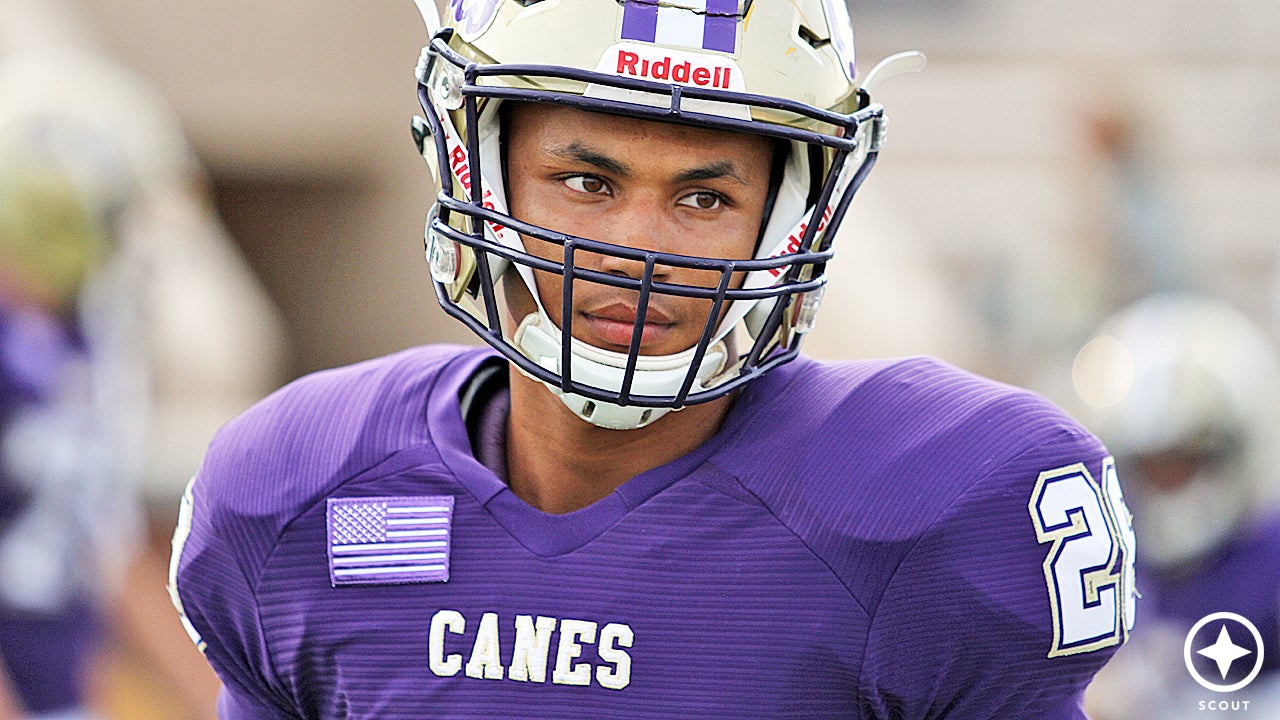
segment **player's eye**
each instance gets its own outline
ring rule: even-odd
[[[574,191],[589,194],[599,194],[608,190],[608,187],[604,180],[596,176],[590,175],[572,175],[562,179],[565,185]]]
[[[724,203],[724,197],[717,193],[706,191],[698,191],[681,197],[676,203],[701,210],[710,210],[719,209]]]

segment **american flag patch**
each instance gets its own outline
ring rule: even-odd
[[[332,586],[372,584],[403,584],[447,581],[449,577],[450,536],[454,497],[438,496],[356,498],[330,498],[327,503],[328,555]]]
[[[623,0],[624,10],[621,34],[622,39],[731,53],[735,52],[739,17],[738,0],[633,0]]]

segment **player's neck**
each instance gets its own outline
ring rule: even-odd
[[[511,375],[511,409],[506,442],[508,484],[520,499],[547,513],[560,514],[580,509],[604,498],[632,477],[689,453],[715,434],[732,404],[729,397],[670,413],[645,428],[623,431],[600,428],[580,420],[542,384],[514,371]]]

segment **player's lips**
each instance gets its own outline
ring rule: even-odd
[[[607,344],[624,348],[630,348],[637,314],[636,306],[623,303],[615,303],[603,307],[581,312],[579,316],[589,331]],[[642,347],[659,341],[673,330],[675,323],[662,311],[650,306],[646,312],[641,338]]]

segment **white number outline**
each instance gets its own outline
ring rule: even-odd
[[[1103,464],[1104,487],[1097,482],[1082,462],[1041,473],[1032,492],[1028,508],[1040,544],[1052,543],[1042,565],[1053,619],[1054,637],[1047,657],[1058,657],[1090,652],[1120,644],[1132,627],[1133,611],[1133,539],[1130,515],[1124,505],[1112,459],[1108,457]],[[1077,608],[1063,608],[1061,598],[1063,581],[1079,582],[1083,589],[1082,612],[1096,608],[1106,601],[1111,603],[1114,618],[1109,631],[1065,643],[1070,612]],[[1058,567],[1065,548],[1071,541],[1093,538],[1095,529],[1089,527],[1086,517],[1089,510],[1096,510],[1101,517],[1108,542],[1107,557],[1094,557],[1095,564],[1078,567]],[[1041,507],[1050,486],[1062,482],[1078,484],[1081,503],[1096,503],[1088,508],[1083,504],[1067,510],[1062,522],[1047,521]]]
[[[1133,527],[1133,516],[1125,503],[1114,458],[1108,456],[1103,462],[1103,489],[1106,500],[1103,507],[1109,514],[1123,553],[1122,564],[1118,569],[1121,582],[1121,593],[1119,597],[1125,605],[1123,618],[1124,622],[1125,638],[1134,626],[1137,594],[1135,580],[1136,536]]]
[[[190,622],[177,589],[178,572],[182,554],[191,531],[193,516],[193,487],[196,481],[194,476],[187,484],[182,497],[179,509],[179,516],[172,541],[172,548],[168,576],[167,588],[172,603],[179,615],[182,625],[190,638],[200,652],[205,653],[207,646],[199,632]]]

